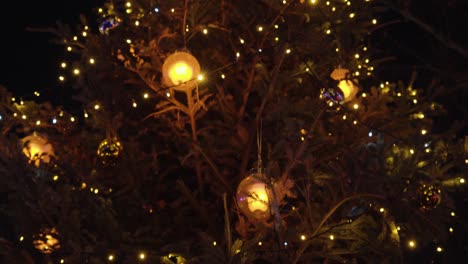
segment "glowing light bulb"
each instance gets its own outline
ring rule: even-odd
[[[169,70],[169,76],[172,82],[176,84],[180,84],[188,81],[192,79],[193,76],[193,72],[191,68],[184,62],[178,62],[173,65]]]

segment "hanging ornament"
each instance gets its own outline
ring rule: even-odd
[[[104,139],[99,145],[97,152],[97,154],[101,160],[101,162],[105,165],[113,165],[119,156],[123,148],[121,144],[116,138],[110,140],[108,139]]]
[[[238,187],[236,197],[237,202],[239,207],[243,214],[247,216],[250,220],[264,220],[270,217],[270,203],[272,200],[272,196],[271,191],[268,187],[266,183],[266,178],[264,174],[260,173],[253,173],[247,177],[242,180]]]
[[[336,81],[339,81],[338,86],[338,88],[341,92],[343,99],[340,103],[345,103],[350,101],[354,99],[358,91],[358,87],[355,85],[353,81],[348,78],[349,74],[349,70],[338,67],[330,74],[330,77]]]
[[[162,68],[162,72],[163,84],[176,90],[181,91],[189,91],[195,87],[197,82],[197,78],[200,73],[200,67],[199,63],[196,58],[187,52],[180,51],[174,53],[167,57],[163,64]]]
[[[440,189],[435,186],[423,184],[424,185],[421,185],[418,191],[418,202],[421,208],[421,209],[426,210],[435,208],[440,204],[442,196],[442,193]]]
[[[342,93],[340,89],[331,87],[329,88],[323,88],[321,91],[320,98],[326,100],[329,105],[331,103],[336,104],[340,104],[344,99],[343,93]]]
[[[30,162],[33,162],[36,167],[39,167],[41,163],[49,163],[51,158],[51,157],[55,157],[54,151],[52,146],[45,137],[38,134],[35,132],[28,136],[24,137],[21,141],[24,154],[29,158]]]
[[[42,253],[45,254],[49,254],[56,250],[60,248],[60,244],[58,239],[58,235],[59,235],[56,229],[54,228],[45,228],[47,229],[42,229],[40,233],[39,234],[34,236],[34,240],[33,241],[34,247]]]
[[[107,16],[103,18],[99,24],[99,30],[101,34],[109,34],[109,31],[119,26],[121,22],[121,19],[116,16],[114,16],[110,15],[112,16]]]

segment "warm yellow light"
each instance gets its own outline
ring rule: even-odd
[[[380,208],[379,210],[382,214],[385,210],[384,208]]]
[[[70,51],[68,52],[72,51],[72,47],[70,46],[68,46],[67,49],[67,51]]]
[[[53,180],[56,181],[60,178],[59,177],[58,175],[54,175]]]
[[[259,246],[262,246],[262,242],[260,240],[258,243]]]
[[[265,184],[261,183],[256,183],[251,186],[248,191],[250,194],[247,198],[248,207],[251,212],[254,212],[258,210],[258,211],[265,212],[269,209],[268,202],[268,197]]]
[[[221,78],[224,79],[225,79],[225,74],[221,74]]]
[[[135,22],[135,26],[139,26],[139,24],[140,24],[138,20],[136,21]]]
[[[62,81],[66,80],[65,79],[64,76],[59,76],[59,80]]]
[[[427,134],[427,130],[423,129],[421,131],[422,136],[423,135]]]
[[[454,230],[451,226],[449,229],[450,234],[451,232],[452,234]]]
[[[23,241],[24,240],[24,236],[20,236],[19,241]]]
[[[204,28],[203,30],[203,34],[206,34],[204,35],[208,34],[208,29]]]
[[[94,58],[90,58],[89,61],[90,64],[94,64],[95,62]]]
[[[330,240],[334,240],[334,235],[331,235],[329,236]]]
[[[108,257],[109,262],[110,261],[113,261],[114,259],[114,255],[110,254]]]
[[[61,264],[65,263],[65,261],[66,260],[62,259],[60,261]]]
[[[217,244],[217,242],[215,240],[213,243],[213,246],[216,246]]]
[[[354,18],[355,17],[355,13],[350,13],[349,16],[349,18]]]
[[[306,236],[305,235],[301,235],[300,239],[301,237],[301,240],[305,241],[303,240],[306,240]]]
[[[437,252],[441,252],[444,250],[440,247],[437,247],[436,250]]]
[[[169,75],[173,83],[183,83],[192,79],[193,75],[193,72],[191,68],[184,62],[179,62],[175,64],[169,69]]]
[[[95,110],[99,110],[100,109],[100,105],[99,104],[95,104],[94,107]]]
[[[144,93],[143,97],[146,99],[150,96],[149,95],[148,93]]]
[[[348,80],[341,80],[338,85],[338,86],[342,92],[344,97],[344,102],[346,102],[352,100],[358,91],[358,90],[354,85],[352,81]]]
[[[359,105],[358,104],[354,104],[353,107],[356,111],[359,107]]]
[[[377,19],[373,19],[372,22],[373,24],[377,24]]]
[[[460,178],[459,181],[459,182],[463,184],[464,182],[465,184],[465,179],[464,178]]]
[[[410,151],[410,154],[414,154],[414,150],[412,149],[408,150]]]
[[[327,29],[325,33],[327,34],[331,34],[331,30],[329,29]]]
[[[67,64],[64,62],[62,62],[61,65],[62,68],[66,68]]]
[[[87,36],[87,32],[85,31],[83,31],[82,34],[83,37],[86,37]]]
[[[452,211],[451,214],[452,218],[453,217],[455,216],[455,212]]]
[[[146,257],[145,252],[144,254],[143,252],[139,254],[139,258],[140,260],[144,260]]]
[[[70,121],[73,122],[75,122],[75,118],[74,117],[70,117]]]
[[[200,73],[200,67],[198,62],[195,57],[190,54],[186,52],[175,52],[168,57],[165,61],[163,65],[163,80],[166,85],[172,87],[177,90],[186,90],[195,87],[196,83],[195,76],[199,77],[198,76]]]
[[[415,248],[416,246],[416,242],[414,240],[410,240],[409,242],[408,240],[408,247],[411,248]]]
[[[73,72],[75,75],[79,75],[80,74],[80,70],[76,68],[73,70]]]
[[[260,32],[264,31],[263,30],[263,27],[262,26],[258,26],[257,30]]]
[[[270,215],[269,211],[270,207],[269,203],[271,198],[270,193],[265,182],[264,175],[257,173],[249,176],[243,179],[239,185],[237,192],[236,197],[239,207],[244,214],[253,220],[257,220],[266,219]]]
[[[33,134],[22,139],[21,141],[23,145],[23,153],[32,161],[34,161],[35,166],[38,167],[41,162],[46,163],[50,162],[51,157],[55,156],[52,146],[47,139],[34,133]]]
[[[317,2],[317,0],[310,0],[311,5],[312,4],[316,4]]]

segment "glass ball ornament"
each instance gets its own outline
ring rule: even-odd
[[[198,60],[194,56],[187,52],[182,51],[178,51],[168,56],[164,62],[162,68],[162,80],[164,85],[175,89],[179,91],[189,91],[195,87],[197,83],[197,79],[200,72],[200,66]]]
[[[106,165],[113,164],[115,163],[121,152],[123,148],[121,142],[116,139],[104,139],[99,145],[97,152],[98,157],[100,158],[102,163]]]
[[[35,132],[34,133],[21,139],[22,146],[23,152],[36,167],[39,167],[41,163],[50,163],[51,157],[55,157],[54,151],[52,145],[45,136],[42,136]]]
[[[45,228],[40,231],[40,233],[32,237],[34,238],[33,243],[34,247],[42,253],[45,254],[49,254],[56,250],[60,249],[60,244],[58,239],[58,235],[59,235],[56,229],[54,228]]]
[[[322,89],[320,94],[320,98],[326,100],[329,105],[331,103],[336,104],[340,104],[344,99],[343,92],[342,94],[341,90],[336,88],[331,87],[329,88],[324,88]]]
[[[342,97],[340,101],[341,103],[345,103],[354,99],[358,91],[358,86],[354,85],[353,81],[349,80],[349,70],[344,68],[339,67],[335,69],[334,69],[330,76],[333,80],[338,81],[338,85],[337,86],[341,93]]]
[[[442,197],[442,191],[438,188],[436,186],[424,184],[422,185],[421,185],[418,191],[418,197],[417,197],[419,205],[421,209],[426,210],[435,208],[440,204]]]
[[[121,22],[121,19],[115,16],[109,16],[102,18],[102,19],[99,24],[99,30],[101,34],[109,34],[109,31],[119,26]]]
[[[264,220],[270,217],[271,214],[270,209],[270,203],[273,199],[271,191],[266,183],[266,178],[263,174],[259,173],[254,173],[243,179],[240,183],[237,189],[236,199],[240,210],[246,216],[251,220]]]
[[[338,83],[338,87],[341,91],[343,95],[344,101],[343,99],[343,103],[350,101],[354,99],[358,91],[358,89],[351,80],[342,80]]]

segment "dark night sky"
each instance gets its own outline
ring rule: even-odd
[[[0,27],[2,35],[0,46],[0,69],[0,84],[7,87],[14,95],[19,96],[31,94],[34,90],[52,90],[60,88],[57,81],[58,66],[63,54],[63,47],[50,43],[52,35],[48,33],[36,32],[31,32],[26,30],[27,27],[36,27],[41,28],[55,26],[57,20],[75,27],[79,19],[80,13],[85,14],[90,14],[93,7],[97,6],[103,1],[89,0],[65,1],[56,0],[42,1],[35,1],[27,0],[25,1],[10,1],[7,8],[2,7],[0,18]]]

